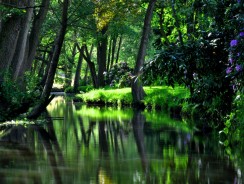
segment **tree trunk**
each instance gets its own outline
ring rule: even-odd
[[[37,105],[28,116],[28,118],[35,118],[39,116],[40,114],[50,102],[49,96],[51,91],[54,80],[54,78],[56,71],[58,63],[61,50],[66,32],[67,27],[68,11],[69,0],[64,0],[63,4],[63,8],[62,17],[61,27],[56,40],[54,52],[52,58],[49,69],[48,74],[43,91],[42,92],[41,97],[40,104]]]
[[[107,71],[109,71],[110,65],[111,51],[112,44],[112,40],[110,37],[109,46],[109,47],[107,59]]]
[[[106,70],[106,62],[107,46],[107,36],[105,34],[107,30],[107,27],[105,27],[101,32],[102,36],[101,40],[98,41],[97,53],[98,67],[98,83],[99,87],[103,87],[105,86],[104,73]]]
[[[31,71],[32,63],[28,63],[28,55],[30,47],[29,41],[30,37],[30,35],[28,35],[27,40],[26,49],[25,51],[25,55],[23,67],[20,71],[19,76],[21,77],[23,76],[25,72],[30,71]]]
[[[0,33],[1,35],[2,27],[2,14],[3,14],[1,10],[0,11]]]
[[[12,17],[3,24],[3,27],[0,36],[0,82],[4,81],[3,80],[3,72],[4,72],[8,71],[15,52],[16,47],[18,38],[19,36],[21,21],[21,16],[18,16],[16,15]]]
[[[11,63],[11,67],[13,71],[13,80],[16,81],[20,76],[21,78],[20,73],[24,73],[24,71],[20,71],[24,69],[24,67],[23,67],[25,60],[24,62],[26,52],[27,44],[28,43],[27,40],[30,27],[31,24],[30,24],[33,14],[33,10],[32,8],[28,8],[25,15],[22,19],[21,24],[21,29],[19,35],[17,44],[15,52],[13,59]],[[34,3],[34,2],[35,1],[31,0],[31,5],[35,4]]]
[[[46,62],[45,64],[45,53],[43,56],[43,59],[38,72],[38,76],[42,78],[44,75]]]
[[[71,57],[67,56],[67,61],[68,61],[64,67],[65,67],[65,85],[63,86],[67,87],[71,87],[72,83],[72,70],[75,58],[77,45],[77,42],[75,42],[73,46],[72,53],[71,52]]]
[[[84,83],[84,85],[87,85],[87,81],[88,71],[89,66],[88,68],[88,63],[85,70],[85,74],[83,79]]]
[[[157,0],[150,0],[145,17],[144,22],[143,30],[141,40],[139,49],[137,57],[136,63],[133,74],[132,85],[132,86],[133,106],[138,106],[142,105],[141,100],[143,100],[143,99],[145,95],[140,78],[141,73],[141,69],[143,66],[145,58],[146,53],[146,49],[149,35],[150,30],[150,26],[154,8],[156,1]]]
[[[114,63],[115,51],[117,39],[115,36],[112,40],[112,47],[111,60],[111,65],[112,67]]]
[[[48,61],[46,60],[46,56],[47,52],[42,52],[42,56],[38,58],[34,58],[36,59],[36,62],[34,62],[34,64],[35,66],[35,63],[40,62],[39,63],[39,67],[38,69],[34,69],[34,66],[33,67],[31,70],[31,72],[33,75],[36,74],[38,74],[36,75],[40,78],[43,77],[45,69],[45,64],[46,66]]]
[[[95,64],[93,62],[89,62],[87,63],[90,69],[91,76],[94,88],[98,88],[99,87],[98,82],[98,81],[95,68]]]
[[[26,86],[26,82],[27,82],[24,77],[26,70],[27,72],[28,65],[27,60],[28,56],[29,44],[29,34],[27,37],[26,44],[27,42],[26,46],[23,60],[23,64],[19,67],[21,67],[19,70],[18,77],[16,78],[17,80],[17,82],[19,86],[22,90],[25,90]]]
[[[122,42],[122,34],[119,38],[119,43],[117,52],[116,57],[116,65],[118,63],[120,51]]]
[[[40,89],[44,88],[45,84],[48,74],[49,69],[51,64],[51,62],[55,48],[55,47],[54,45],[49,53],[47,65],[44,71],[44,73],[42,77],[40,76],[38,76],[42,78],[40,82],[37,86],[39,87],[37,88],[42,88]]]
[[[30,47],[29,48],[28,57],[27,61],[28,65],[32,65],[28,63],[32,63],[35,57],[36,51],[38,45],[41,28],[44,21],[49,8],[50,0],[42,0],[42,6],[41,6],[39,11],[37,15],[34,16],[33,26],[32,27],[30,35],[30,39],[29,43]]]
[[[91,75],[94,88],[98,88],[99,87],[98,82],[97,76],[96,73],[95,66],[94,62],[91,61],[91,52],[89,53],[86,44],[85,46],[85,51],[86,55],[84,55],[84,59],[86,60],[90,70]]]
[[[78,61],[75,75],[74,84],[74,91],[75,93],[78,92],[78,88],[80,83],[80,76],[82,64],[84,50],[85,46],[83,45],[80,49],[79,45],[78,48],[79,52],[80,52]]]

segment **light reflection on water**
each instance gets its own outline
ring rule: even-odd
[[[102,184],[137,183],[177,183],[242,183],[241,170],[235,168],[233,164],[226,155],[216,139],[213,139],[209,136],[202,138],[196,135],[187,125],[180,121],[169,118],[167,115],[161,113],[143,112],[133,111],[130,109],[122,110],[118,109],[95,107],[97,108],[88,107],[73,103],[58,96],[47,108],[49,115],[49,122],[44,125],[17,126],[1,128],[0,133],[0,183],[36,183],[41,184],[52,183],[56,183],[60,184],[65,183],[98,183]]]

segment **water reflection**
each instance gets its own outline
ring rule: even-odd
[[[111,183],[115,184],[120,183],[180,183],[242,183],[242,179],[240,173],[226,156],[216,139],[209,136],[204,138],[196,136],[193,131],[182,122],[177,120],[171,119],[166,115],[156,113],[127,110],[96,108],[91,108],[77,104],[73,104],[72,101],[56,98],[48,108],[49,116],[48,121],[45,125],[13,126],[0,126],[0,183],[36,183],[40,184],[53,183],[103,183],[107,184]]]

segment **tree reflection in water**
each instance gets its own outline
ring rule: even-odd
[[[46,151],[47,157],[49,161],[49,165],[53,173],[54,182],[58,184],[62,184],[60,173],[57,167],[63,165],[63,157],[56,138],[55,132],[52,125],[52,122],[50,121],[47,126],[47,130],[40,126],[35,125],[31,125],[27,128],[22,125],[12,126],[5,127],[7,128],[2,127],[2,135],[0,140],[1,144],[1,161],[0,159],[1,167],[1,183],[42,183],[42,179],[41,175],[38,170],[38,166],[36,160],[41,159],[36,156],[35,150],[35,135],[38,135],[38,140],[42,142],[42,146]],[[59,160],[57,163],[55,154],[57,154]]]
[[[195,135],[193,131],[180,121],[171,119],[166,115],[137,111],[96,108],[89,108],[60,99],[52,102],[48,109],[50,115],[49,122],[43,125],[15,126],[1,127],[0,139],[1,143],[0,150],[0,183],[77,183],[160,183],[233,183],[236,181],[240,182],[243,180],[237,174],[236,169],[218,144],[216,139],[209,137],[202,138]]]

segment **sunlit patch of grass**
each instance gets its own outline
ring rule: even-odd
[[[158,107],[166,109],[168,109],[168,107],[172,107],[180,105],[185,98],[189,97],[189,92],[186,88],[178,86],[174,88],[165,86],[156,86],[152,87],[144,87],[144,89],[146,93],[145,99],[143,100],[144,104],[148,107],[156,108]],[[127,106],[132,104],[132,99],[131,88],[124,88],[120,89],[103,89],[93,90],[87,93],[77,95],[76,98],[86,103],[100,104],[113,105],[127,105]]]
[[[132,101],[131,89],[129,88],[125,88],[121,89],[103,89],[93,90],[87,93],[76,95],[76,97],[86,103],[98,103],[98,104],[102,103],[106,104],[123,105],[130,105]]]
[[[144,104],[147,106],[151,106],[153,108],[159,108],[168,109],[169,107],[173,107],[181,105],[182,101],[187,98],[189,97],[189,92],[186,88],[178,86],[174,88],[166,86],[157,86],[153,87],[145,87],[146,94],[147,94],[144,100]]]

